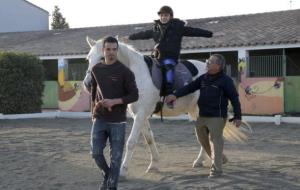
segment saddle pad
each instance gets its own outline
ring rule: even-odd
[[[180,60],[180,63],[184,64],[191,73],[191,74],[194,78],[198,73],[199,72],[195,65],[190,62],[191,61],[185,60]]]
[[[181,88],[182,87],[192,81],[192,75],[191,73],[184,64],[180,63],[178,63],[175,67],[175,75],[174,82],[175,80],[174,88],[177,89]],[[161,89],[162,81],[162,74],[161,69],[157,64],[153,64],[152,67],[151,71],[152,75],[152,80],[157,89]]]

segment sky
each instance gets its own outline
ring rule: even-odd
[[[179,18],[184,20],[189,19],[194,19],[223,16],[247,14],[285,10],[296,9],[300,9],[300,0],[205,0],[207,1],[201,0],[26,0],[48,11],[50,15],[50,24],[53,10],[55,5],[58,5],[62,14],[66,19],[69,24],[70,28],[76,28],[113,25],[126,24],[146,23],[158,18],[157,12],[161,6],[166,5],[171,6],[174,12],[174,17]]]

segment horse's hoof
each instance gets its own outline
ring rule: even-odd
[[[223,156],[222,163],[224,164],[228,163],[228,159],[224,154]]]
[[[145,173],[155,173],[159,172],[159,169],[157,168],[148,168]]]
[[[199,168],[204,167],[203,163],[202,162],[194,161],[193,166],[193,168]]]
[[[212,161],[210,160],[206,160],[202,161],[203,168],[204,167],[211,167],[212,163]]]
[[[121,167],[120,171],[120,175],[119,176],[123,178],[126,178],[127,172],[128,174],[128,169],[123,167]]]
[[[119,178],[119,182],[122,182],[127,180],[127,177],[125,176],[120,175]]]

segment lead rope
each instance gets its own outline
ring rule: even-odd
[[[163,109],[165,100],[165,96],[163,96],[162,105],[160,114],[161,118],[161,122],[163,122]]]

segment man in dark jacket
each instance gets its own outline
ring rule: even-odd
[[[222,157],[224,140],[223,142],[223,131],[227,118],[227,113],[228,101],[229,99],[233,107],[234,115],[233,121],[237,128],[241,125],[241,108],[238,94],[233,82],[232,79],[223,72],[225,65],[225,60],[223,56],[219,54],[212,54],[208,60],[208,72],[200,76],[195,80],[182,88],[176,91],[173,95],[169,95],[166,99],[167,102],[174,101],[178,98],[194,92],[200,89],[200,95],[198,100],[199,112],[199,116],[196,123],[196,132],[198,139],[207,153],[212,159],[212,164],[209,177],[217,177],[222,175]],[[213,146],[211,152],[210,141]]]
[[[198,37],[212,37],[213,33],[209,31],[198,28],[194,28],[185,26],[185,22],[182,21],[173,17],[173,11],[171,7],[167,6],[162,6],[158,12],[160,19],[154,21],[153,29],[144,31],[129,35],[128,39],[130,40],[149,39],[153,38],[155,45],[154,49],[158,52],[156,57],[165,68],[166,94],[170,94],[173,92],[174,74],[174,68],[177,63],[180,53],[181,43],[183,36]]]
[[[103,40],[103,50],[104,60],[93,67],[91,73],[92,77],[91,84],[92,104],[93,124],[91,134],[91,153],[97,165],[102,171],[104,178],[103,183],[100,189],[105,190],[109,189],[112,190],[117,189],[119,175],[125,139],[126,115],[127,104],[137,101],[138,97],[138,90],[135,81],[134,74],[124,65],[117,60],[118,42],[114,37],[108,37]],[[109,139],[110,145],[110,167],[106,162],[103,151],[106,146],[107,139]]]

